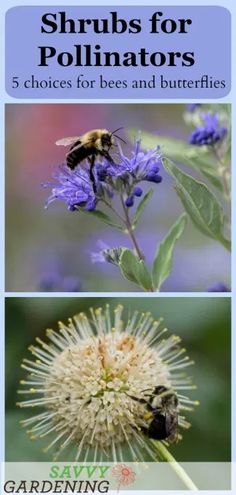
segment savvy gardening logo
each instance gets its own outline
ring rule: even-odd
[[[126,487],[133,484],[136,478],[136,474],[133,468],[125,464],[119,463],[113,465],[89,464],[66,464],[60,463],[50,465],[49,471],[45,477],[42,471],[37,480],[28,480],[24,479],[18,480],[6,480],[4,486],[4,493],[92,493],[96,492],[101,493],[106,493],[111,489],[116,489],[118,490],[122,487]],[[28,473],[31,473],[30,464],[28,462]],[[46,465],[45,463],[39,463]]]

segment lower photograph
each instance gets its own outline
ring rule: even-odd
[[[131,490],[158,489],[230,489],[231,465],[231,301],[229,297],[135,297],[115,298],[62,297],[6,298],[5,367],[5,456],[6,464],[4,489],[6,494],[19,490],[24,493],[48,493],[51,489],[58,493],[85,493],[89,491],[107,492],[113,489]]]

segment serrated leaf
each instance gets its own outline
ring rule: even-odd
[[[136,227],[146,206],[150,200],[153,194],[153,190],[149,190],[151,191],[147,192],[139,204],[136,211],[133,222],[133,227]]]
[[[207,187],[207,186],[189,175],[181,171],[174,163],[166,159],[163,161],[166,171],[176,180],[176,189],[185,209],[194,223],[202,233],[220,242],[228,249],[230,249],[230,241],[224,237],[224,226],[225,216],[224,211],[217,199]]]
[[[217,170],[216,161],[207,147],[195,147],[182,140],[169,137],[150,134],[151,133],[142,132],[141,136],[142,142],[142,146],[149,149],[153,148],[154,149],[160,145],[161,153],[164,157],[192,168],[203,174],[213,185],[221,191],[223,191],[223,185],[221,179],[217,174]],[[138,130],[132,129],[129,132],[129,136],[133,138],[134,135],[138,135]]]
[[[164,239],[161,243],[159,248],[156,253],[154,260],[152,272],[152,276],[153,286],[157,289],[155,290],[160,290],[162,283],[164,282],[171,272],[172,267],[174,247],[181,236],[185,228],[187,221],[187,216],[184,212],[170,229],[168,233]]]
[[[151,277],[145,264],[144,261],[139,260],[132,251],[128,249],[124,249],[123,253],[122,253],[119,265],[121,270],[124,277],[140,286],[147,291],[152,291],[152,282]]]
[[[88,212],[82,209],[79,210],[83,212],[84,213],[90,214],[89,215],[97,218],[102,221],[102,222],[119,230],[123,231],[124,229],[124,227],[120,226],[121,225],[115,223],[111,217],[105,213],[99,210],[90,211]]]

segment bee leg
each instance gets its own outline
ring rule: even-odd
[[[102,157],[106,158],[109,163],[113,164],[115,163],[113,159],[110,155],[108,151],[104,151],[104,149],[101,153],[100,151],[101,156],[104,156]]]
[[[146,400],[142,398],[138,398],[133,396],[129,394],[126,394],[127,396],[133,400],[138,402],[142,404],[147,404],[147,401]]]
[[[92,155],[90,159],[89,157],[88,159],[90,163],[90,169],[89,171],[90,175],[90,179],[92,183],[94,194],[98,193],[97,192],[97,190],[95,178],[93,173],[93,169],[95,164],[95,155]]]

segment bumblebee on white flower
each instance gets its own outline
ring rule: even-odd
[[[41,412],[21,422],[26,427],[31,438],[51,437],[45,450],[53,449],[55,459],[68,449],[73,449],[75,461],[83,460],[104,461],[158,461],[157,443],[161,442],[168,443],[181,439],[179,429],[191,426],[183,414],[198,403],[185,396],[185,391],[194,388],[190,380],[182,370],[193,363],[185,354],[185,350],[179,347],[180,338],[174,335],[169,335],[161,319],[155,322],[150,313],[140,314],[136,312],[126,321],[121,320],[123,307],[119,305],[111,315],[109,305],[104,309],[90,309],[90,318],[83,313],[78,314],[65,325],[59,322],[59,331],[47,330],[48,344],[37,337],[37,344],[29,348],[35,360],[24,359],[22,366],[30,375],[21,382],[22,388],[18,393],[34,397],[17,403],[22,408],[39,407]]]

